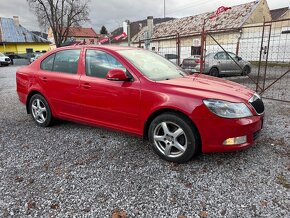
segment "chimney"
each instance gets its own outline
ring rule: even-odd
[[[128,22],[130,21],[127,20],[123,22],[123,32],[125,32],[128,36]]]
[[[153,20],[153,16],[148,16],[147,19],[148,34],[149,38],[151,38],[153,33],[153,25],[154,27]]]
[[[19,20],[19,16],[13,16],[13,19],[16,26],[19,26],[20,25]]]

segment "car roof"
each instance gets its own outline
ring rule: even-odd
[[[63,50],[72,49],[91,48],[100,48],[102,49],[115,51],[122,50],[135,50],[139,48],[133,47],[124,46],[108,45],[71,45],[73,46],[68,46],[57,48],[57,50]]]

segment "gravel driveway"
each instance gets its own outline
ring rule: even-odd
[[[17,67],[0,67],[0,217],[133,217],[266,217],[290,217],[290,104],[265,100],[266,110],[266,120],[264,129],[259,139],[254,146],[246,150],[232,153],[210,154],[199,155],[186,164],[178,165],[161,160],[149,146],[147,141],[125,134],[69,122],[61,121],[49,128],[39,128],[25,112],[25,107],[19,102],[15,89],[15,72]]]

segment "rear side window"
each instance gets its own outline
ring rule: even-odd
[[[80,50],[65,50],[63,51],[57,52],[55,55],[53,67],[53,71],[60,72],[68,73],[72,74],[76,74],[77,72],[79,58],[80,54]]]
[[[52,71],[53,67],[53,65],[55,54],[51,55],[44,59],[41,63],[41,69],[43,70]]]
[[[68,50],[60,51],[54,54],[49,56],[42,61],[41,64],[41,69],[49,71],[62,72],[64,73],[75,74],[77,73],[78,63],[80,54],[80,50],[78,49],[76,50]]]

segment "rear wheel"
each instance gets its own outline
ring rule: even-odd
[[[209,75],[216,77],[219,77],[219,70],[216,68],[212,68],[211,70],[210,68]]]
[[[51,113],[51,110],[48,103],[45,98],[41,95],[40,94],[36,94],[31,97],[29,104],[30,114],[31,112],[32,117],[37,124],[42,127],[46,127],[52,124],[53,120],[53,117]]]
[[[162,158],[166,160],[179,163],[183,163],[188,161],[196,153],[197,149],[197,140],[198,138],[195,129],[189,121],[184,117],[174,113],[164,113],[155,118],[152,122],[149,128],[149,139],[156,153]]]
[[[251,68],[249,66],[245,66],[243,69],[242,74],[244,76],[248,75],[251,71]]]

